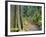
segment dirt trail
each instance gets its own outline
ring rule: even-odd
[[[27,22],[23,27],[24,31],[37,31],[38,29],[37,25],[33,24]]]

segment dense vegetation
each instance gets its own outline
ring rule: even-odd
[[[26,18],[28,21],[28,19],[32,21],[32,23],[33,23],[39,27],[40,30],[42,25],[42,24],[41,20],[42,22],[42,17],[41,6],[23,6],[23,14],[24,12],[23,17]]]

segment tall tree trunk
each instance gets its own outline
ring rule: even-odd
[[[24,25],[23,20],[23,6],[21,6],[21,15],[20,13],[21,17],[21,27],[24,32],[23,25]]]
[[[21,31],[21,27],[20,20],[19,8],[19,5],[17,5],[16,8],[16,13],[18,21],[19,30]]]

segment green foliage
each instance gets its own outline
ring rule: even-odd
[[[30,16],[31,18],[32,19],[34,24],[36,24],[40,29],[42,24],[41,20],[42,22],[42,17],[41,6],[23,6],[23,17],[26,19],[28,19]]]

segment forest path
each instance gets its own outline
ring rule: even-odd
[[[28,23],[29,24],[24,25],[23,27],[24,31],[38,31],[38,26],[37,25]]]
[[[33,31],[37,31],[38,29],[39,28],[35,25],[30,25],[29,30]]]

